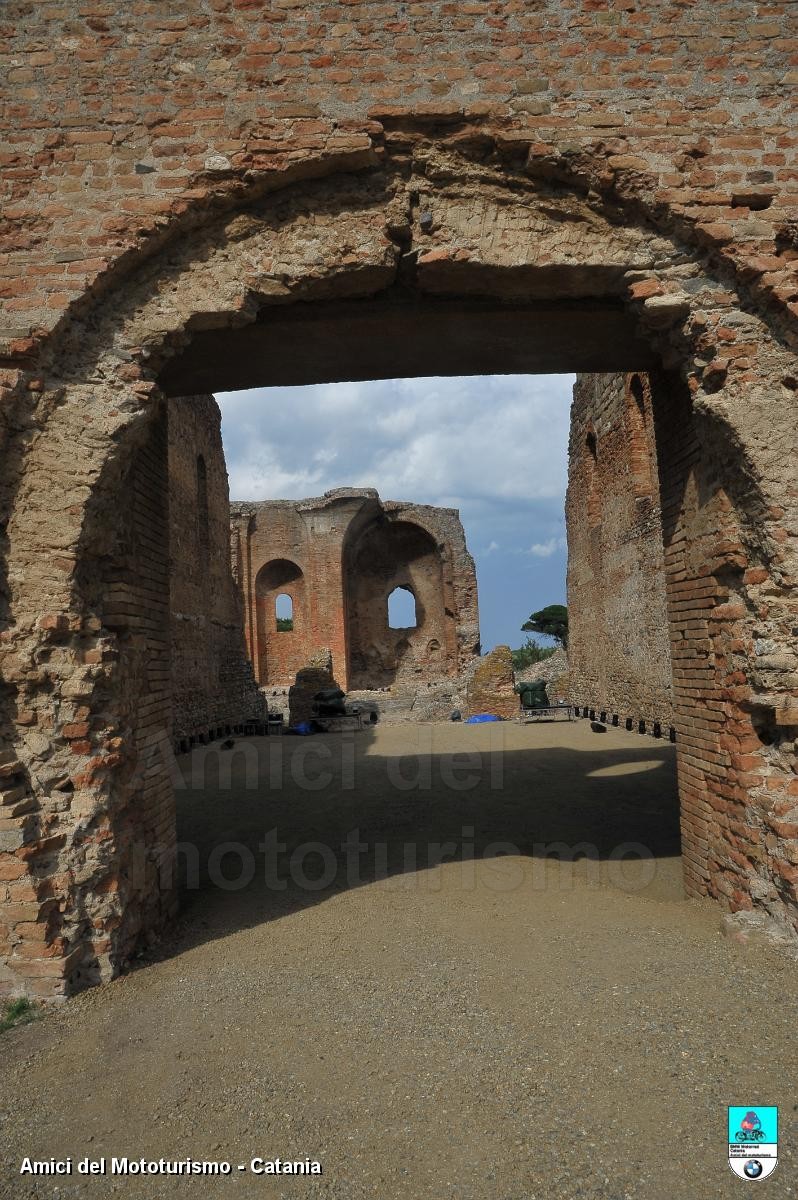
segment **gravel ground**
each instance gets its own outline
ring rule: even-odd
[[[781,1162],[762,1190],[771,1197],[796,1196],[795,965],[769,951],[734,947],[719,935],[717,910],[681,896],[672,746],[620,731],[595,736],[584,721],[573,725],[388,727],[346,738],[256,739],[227,753],[231,782],[197,756],[180,764],[197,785],[179,793],[180,837],[192,846],[182,915],[174,933],[127,977],[78,997],[35,1024],[3,1035],[0,1066],[0,1197],[164,1196],[323,1197],[327,1200],[508,1200],[732,1197],[749,1186],[731,1175],[726,1159],[726,1104],[768,1103],[781,1107]],[[110,1157],[228,1160],[231,1178],[19,1176],[24,1158]],[[322,1177],[258,1177],[236,1168],[256,1156],[321,1160]],[[275,827],[285,847],[268,886],[259,842]],[[577,863],[545,861],[543,846],[585,842],[588,857]],[[647,847],[653,856],[622,867],[612,853],[621,842]],[[340,846],[354,828],[364,849],[346,860]],[[238,847],[215,863],[209,855],[223,841]],[[450,842],[442,867],[429,845]],[[334,852],[299,850],[308,841],[335,848]]]

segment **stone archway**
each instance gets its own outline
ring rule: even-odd
[[[535,176],[495,153],[440,139],[399,146],[392,158],[361,157],[349,164],[360,171],[238,196],[234,208],[195,217],[109,280],[101,300],[87,295],[49,342],[15,393],[7,486],[15,490],[5,542],[4,728],[13,752],[5,753],[0,872],[26,899],[25,919],[14,918],[3,954],[0,987],[24,986],[48,996],[77,988],[122,969],[136,945],[174,912],[172,787],[160,753],[169,740],[170,702],[162,658],[168,568],[156,545],[165,537],[165,394],[185,395],[219,386],[445,372],[653,369],[671,636],[682,652],[674,675],[685,874],[690,892],[711,894],[733,908],[757,903],[794,926],[798,859],[793,835],[796,786],[784,732],[796,724],[794,633],[788,590],[794,585],[796,497],[785,484],[782,465],[794,442],[794,359],[751,297],[697,245],[679,242],[667,213],[647,223],[631,198],[591,191],[581,180]]]
[[[303,626],[306,619],[306,602],[304,573],[296,563],[285,559],[272,559],[260,568],[255,579],[255,600],[257,639],[253,655],[256,671],[256,677],[261,685],[275,685],[286,686],[293,682],[295,675],[306,663],[302,642]],[[289,596],[292,602],[292,630],[278,630],[277,598],[281,595]]]
[[[441,553],[429,532],[412,521],[377,521],[365,528],[348,548],[346,569],[349,678],[354,689],[383,688],[402,681],[411,682],[416,675],[428,675],[432,664],[428,652],[430,638],[446,645],[448,673],[455,674],[458,668],[457,625],[453,600],[449,596]],[[389,619],[389,597],[395,589],[404,589],[411,594],[415,603],[415,623],[413,627],[391,627]]]

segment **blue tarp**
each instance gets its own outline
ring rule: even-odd
[[[500,720],[500,718],[493,714],[482,713],[474,715],[468,718],[465,723],[470,724],[496,722]]]

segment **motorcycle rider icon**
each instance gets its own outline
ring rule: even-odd
[[[765,1136],[758,1113],[750,1109],[745,1115],[741,1122],[740,1128],[736,1135],[736,1140],[740,1142],[755,1141],[761,1141]]]

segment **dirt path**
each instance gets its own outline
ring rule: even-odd
[[[82,996],[37,1024],[5,1035],[0,1043],[0,1196],[224,1196],[497,1200],[732,1197],[746,1191],[726,1165],[725,1105],[763,1103],[780,1105],[782,1161],[763,1195],[795,1196],[796,1093],[795,966],[773,955],[736,949],[719,937],[717,911],[681,897],[672,746],[618,731],[595,736],[583,721],[573,726],[380,728],[372,737],[256,740],[233,758],[232,787],[212,786],[213,770],[195,771],[206,787],[180,793],[180,836],[190,843],[188,879],[198,863],[200,887],[190,890],[173,940],[128,977]],[[20,1177],[23,1156],[38,1158],[228,1159],[234,1169],[230,1179]],[[255,1156],[321,1160],[321,1178],[261,1177],[236,1170]],[[543,846],[584,843],[579,863],[545,862]],[[271,865],[258,846],[275,827],[286,848]],[[242,882],[252,868],[256,877],[240,890],[212,886],[208,874]],[[611,855],[620,843],[638,844],[626,869]],[[237,844],[217,865],[208,858],[221,841]]]

